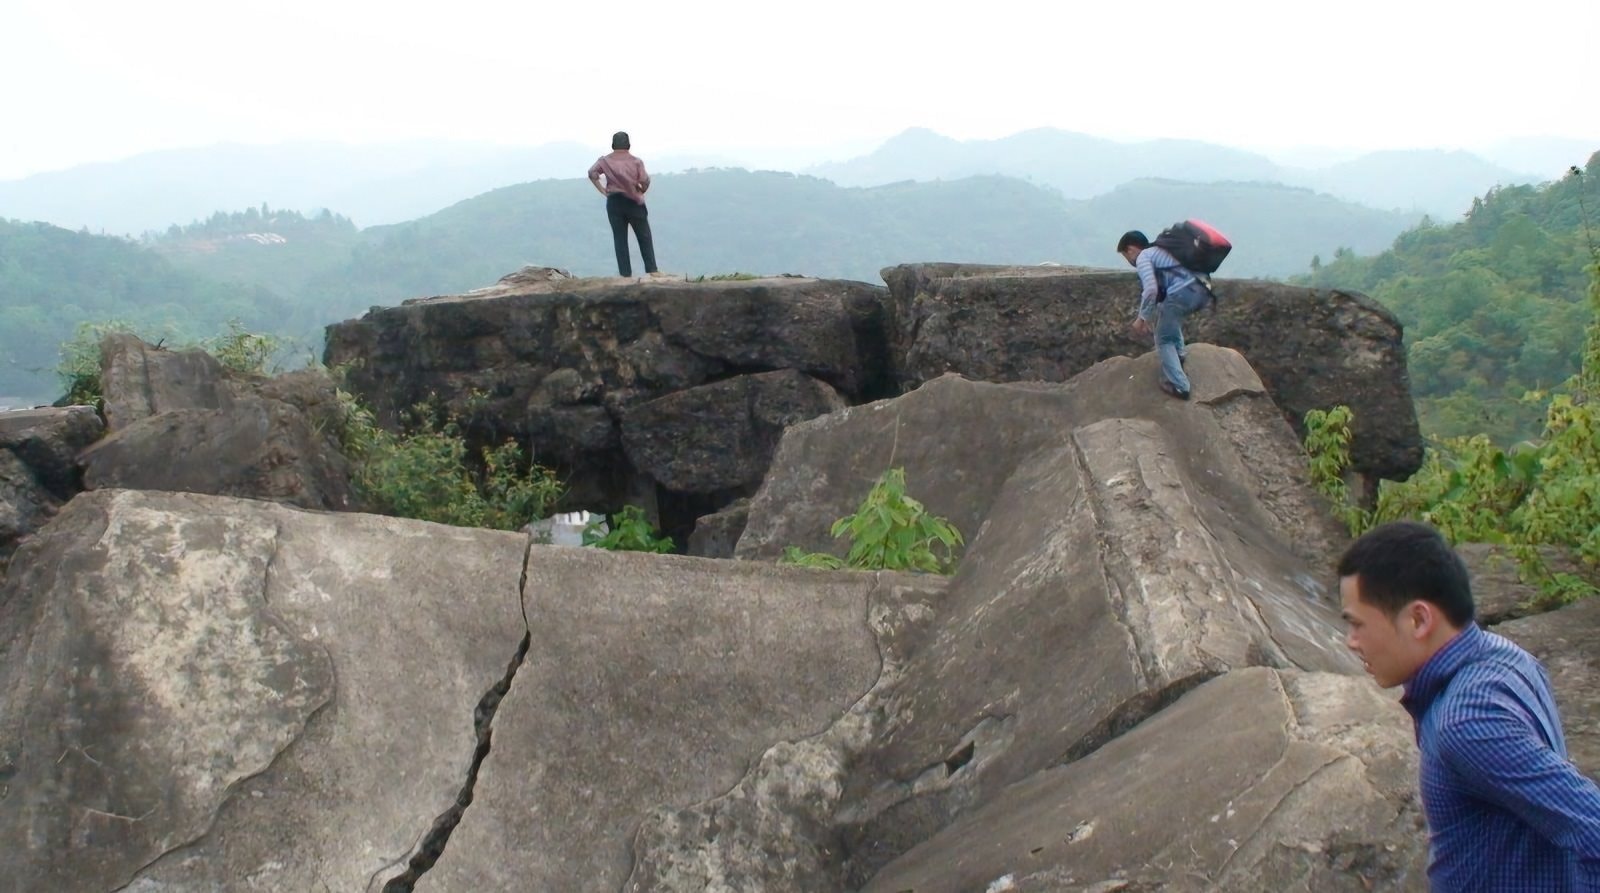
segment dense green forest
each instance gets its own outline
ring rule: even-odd
[[[264,287],[225,284],[192,270],[181,268],[153,252],[125,240],[74,232],[47,225],[0,220],[0,377],[0,396],[46,399],[61,392],[53,371],[61,360],[60,347],[82,322],[122,321],[153,338],[190,341],[225,330],[228,319],[259,330],[287,331],[306,313]]]
[[[1586,172],[1541,187],[1517,186],[1494,190],[1475,202],[1463,221],[1445,227],[1428,221],[1400,235],[1390,250],[1367,258],[1344,249],[1297,282],[1363,291],[1393,310],[1405,326],[1411,383],[1424,431],[1443,438],[1483,433],[1505,446],[1537,435],[1545,416],[1539,402],[1527,396],[1560,384],[1577,371],[1589,310],[1585,303],[1586,267],[1600,230],[1600,155],[1589,158]]]

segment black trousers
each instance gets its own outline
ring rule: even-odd
[[[627,234],[628,226],[632,226],[647,275],[657,272],[653,243],[646,206],[638,203],[619,193],[612,193],[607,196],[606,209],[613,235],[616,258],[620,277],[632,277]]]

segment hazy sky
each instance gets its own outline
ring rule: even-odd
[[[628,129],[641,155],[862,148],[913,125],[961,138],[989,138],[1044,125],[1122,139],[1181,137],[1262,149],[1312,145],[1370,149],[1432,146],[1469,148],[1524,135],[1600,139],[1593,99],[1598,0],[1533,0],[1499,4],[1404,0],[1344,0],[1340,3],[1046,0],[976,2],[824,0],[777,4],[691,0],[652,3],[527,0],[508,2],[372,0],[142,0],[5,0],[0,25],[0,180],[152,150],[227,142],[465,140],[527,145],[574,139],[603,150],[613,129]],[[1140,99],[1156,89],[1193,103],[1186,111]]]

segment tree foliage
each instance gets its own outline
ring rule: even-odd
[[[1404,483],[1384,481],[1371,511],[1352,505],[1339,479],[1348,463],[1351,415],[1347,407],[1307,415],[1307,445],[1313,481],[1333,502],[1354,535],[1383,522],[1410,517],[1434,524],[1453,542],[1487,542],[1508,545],[1521,563],[1526,577],[1540,585],[1545,599],[1558,603],[1594,593],[1594,587],[1583,579],[1549,570],[1540,559],[1539,546],[1555,546],[1570,550],[1588,567],[1600,566],[1600,253],[1589,268],[1586,308],[1589,317],[1578,372],[1542,400],[1543,424],[1538,437],[1504,450],[1483,434],[1435,440],[1421,469]]]
[[[1390,308],[1405,326],[1411,386],[1424,432],[1450,438],[1483,434],[1502,446],[1535,436],[1544,424],[1543,395],[1577,371],[1588,313],[1584,298],[1592,228],[1587,216],[1600,210],[1600,156],[1589,160],[1587,175],[1578,170],[1554,184],[1499,188],[1478,199],[1461,222],[1446,227],[1428,221],[1398,237],[1389,251],[1367,258],[1345,250],[1297,281],[1312,285],[1362,291]]]

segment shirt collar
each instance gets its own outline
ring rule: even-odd
[[[1486,643],[1487,634],[1474,622],[1469,622],[1461,631],[1426,661],[1422,667],[1405,685],[1401,703],[1415,719],[1420,719],[1456,673],[1477,654]]]

